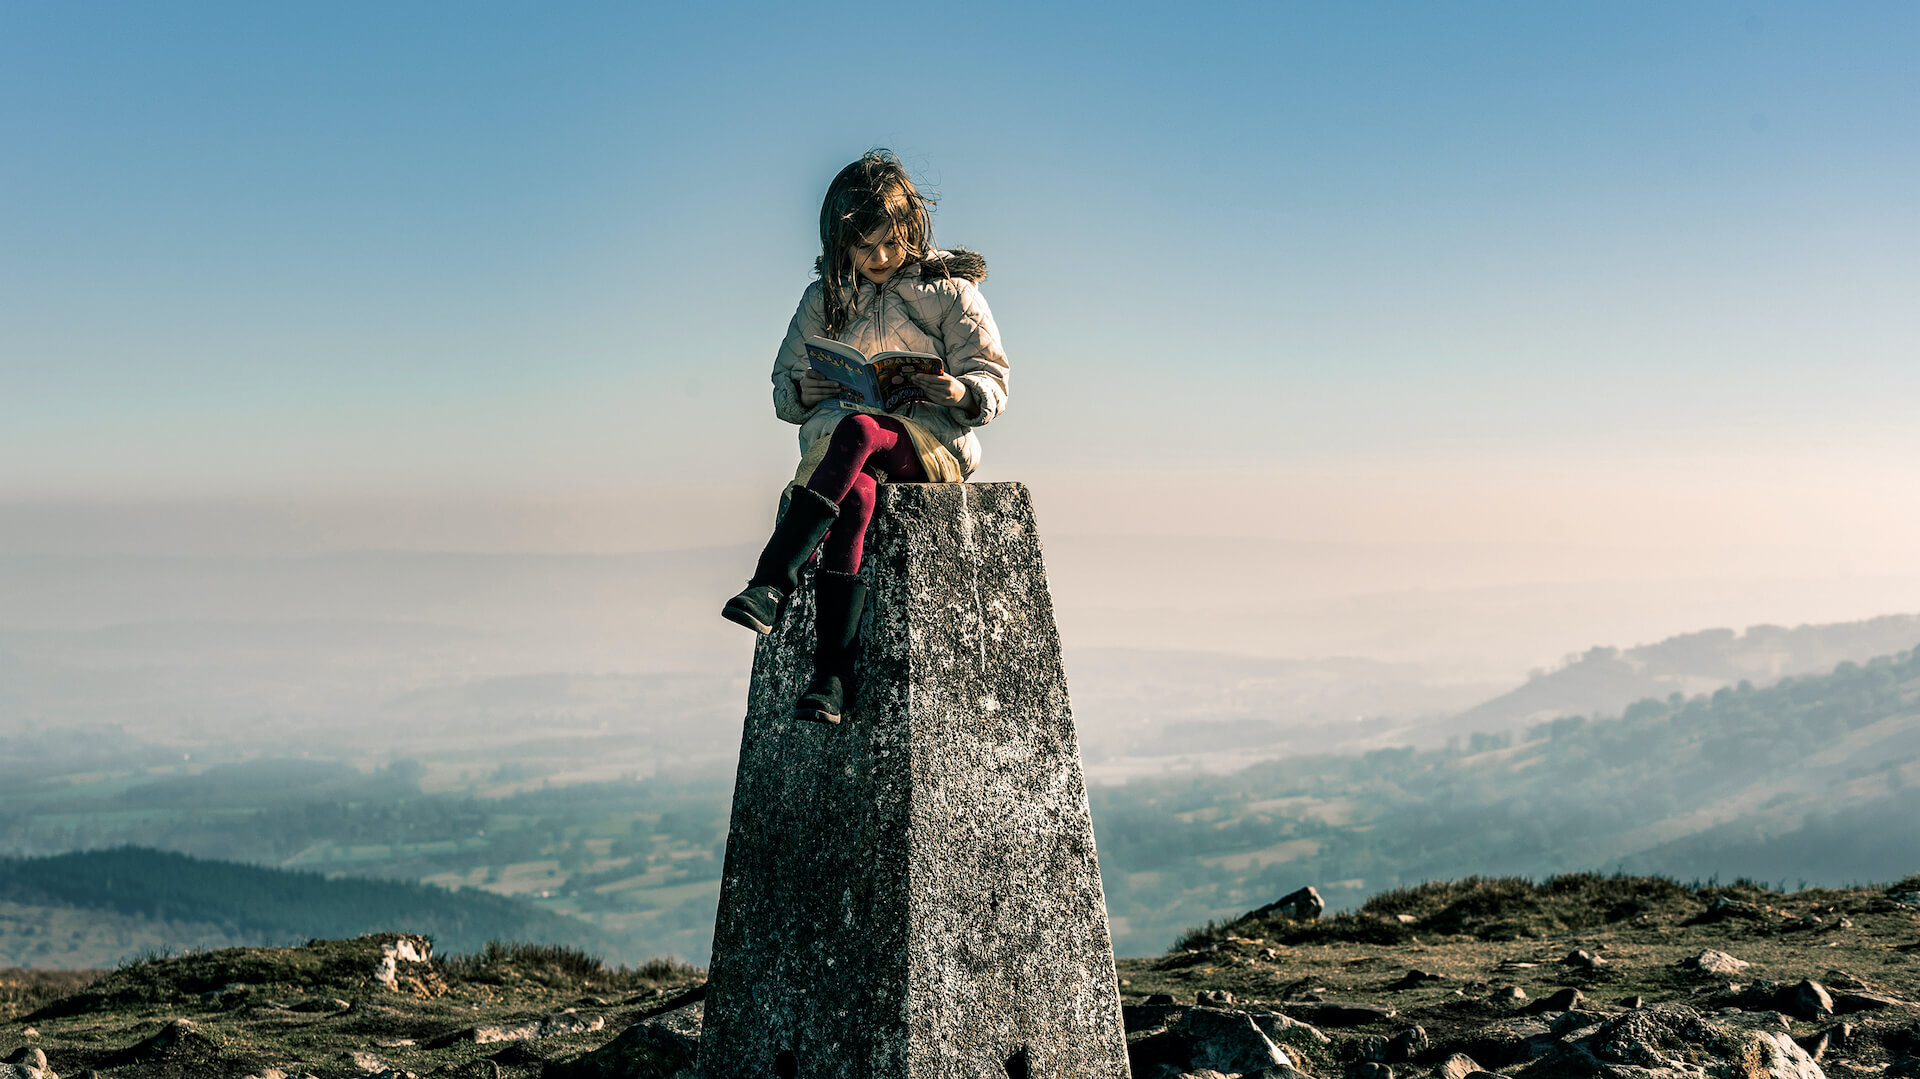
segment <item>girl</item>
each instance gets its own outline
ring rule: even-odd
[[[881,481],[961,482],[978,467],[979,449],[973,430],[997,417],[1006,403],[1008,366],[992,316],[976,286],[985,276],[985,260],[971,251],[933,249],[929,198],[920,194],[892,153],[875,149],[841,170],[829,185],[820,215],[821,255],[774,363],[772,397],[777,417],[798,425],[802,457],[785,514],[778,520],[747,587],[724,605],[724,618],[769,634],[799,583],[799,572],[825,540],[816,576],[817,628],[814,678],[795,708],[799,719],[839,723],[867,596],[859,574],[865,533]],[[840,400],[838,385],[810,370],[804,343],[809,334],[844,341],[869,355],[892,349],[940,355],[946,370],[912,378],[930,399],[888,414]]]

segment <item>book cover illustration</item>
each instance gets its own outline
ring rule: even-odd
[[[905,351],[887,351],[868,357],[854,346],[810,335],[806,340],[806,350],[812,370],[846,388],[840,398],[890,412],[915,402],[929,401],[930,397],[911,380],[914,375],[944,371],[944,362],[935,355]]]

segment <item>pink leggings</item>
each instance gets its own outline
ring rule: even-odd
[[[891,478],[909,482],[922,481],[926,478],[906,429],[894,418],[860,413],[845,418],[834,428],[828,450],[807,484],[807,488],[840,504],[840,514],[821,547],[821,568],[846,573],[858,573],[863,555],[864,537],[875,506],[877,481],[867,469],[869,465],[884,471]]]

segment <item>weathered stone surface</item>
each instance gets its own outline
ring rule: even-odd
[[[1576,988],[1564,987],[1530,1005],[1531,1010],[1539,1012],[1552,1011],[1564,1012],[1579,1008],[1585,1000],[1585,994]]]
[[[1791,991],[1790,1002],[1794,1013],[1805,1019],[1817,1019],[1832,1015],[1834,1011],[1834,1001],[1825,987],[1818,982],[1808,979],[1797,983]]]
[[[634,1024],[603,1046],[566,1062],[548,1062],[542,1070],[542,1079],[665,1079],[693,1066],[699,1049],[704,1005],[697,1002]]]
[[[1332,1038],[1310,1024],[1277,1012],[1258,1012],[1251,1015],[1253,1021],[1270,1039],[1279,1042],[1293,1036],[1303,1036],[1321,1045],[1331,1044]]]
[[[700,1065],[710,1079],[796,1073],[809,1078],[1039,1075],[1125,1077],[1127,1064],[1113,961],[1086,797],[1037,530],[1023,485],[884,485],[869,533],[863,572],[871,585],[856,690],[844,724],[829,727],[794,720],[791,707],[811,676],[813,587],[803,584],[781,625],[756,651],[716,930]]]
[[[1705,972],[1724,975],[1737,973],[1748,968],[1751,964],[1718,950],[1706,949],[1696,955],[1681,960],[1678,965],[1688,969],[1695,969]]]
[[[1410,1061],[1427,1052],[1432,1044],[1430,1036],[1424,1028],[1418,1025],[1413,1025],[1397,1033],[1388,1040],[1386,1059],[1390,1062]]]
[[[1292,1060],[1261,1031],[1246,1014],[1197,1008],[1187,1013],[1183,1021],[1184,1031],[1192,1040],[1189,1070],[1211,1070],[1229,1074],[1255,1073],[1276,1066],[1292,1066]]]
[[[1249,912],[1242,918],[1280,916],[1302,921],[1318,919],[1327,907],[1324,900],[1313,886],[1305,886],[1275,901]]]
[[[1464,1079],[1471,1074],[1480,1070],[1478,1063],[1469,1056],[1457,1053],[1450,1056],[1436,1067],[1433,1074],[1439,1079]]]

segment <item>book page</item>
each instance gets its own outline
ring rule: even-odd
[[[892,412],[910,403],[929,401],[930,397],[912,381],[912,376],[944,370],[944,364],[938,357],[927,354],[903,352],[886,352],[874,357],[871,367],[883,409]]]
[[[810,368],[818,374],[848,388],[849,393],[841,396],[875,407],[882,407],[879,387],[873,372],[857,349],[824,339],[808,337],[806,347]]]

